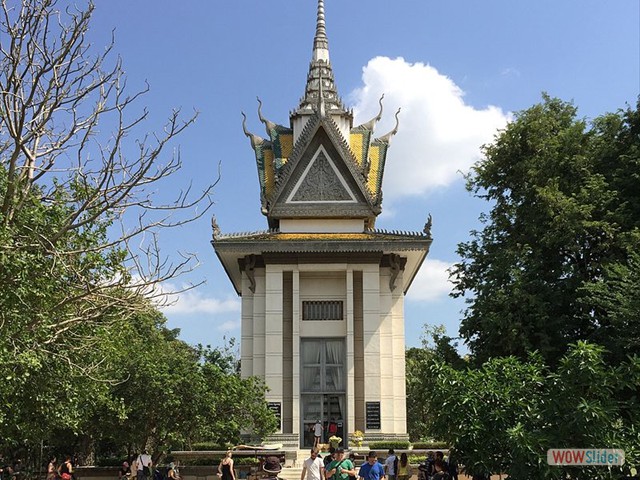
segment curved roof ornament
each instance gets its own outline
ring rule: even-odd
[[[387,134],[375,139],[375,141],[386,143],[388,144],[393,136],[398,132],[399,124],[399,114],[401,110],[399,107],[395,115],[396,120],[396,124],[393,130],[388,133]]]
[[[265,142],[265,139],[249,132],[246,126],[246,120],[247,118],[244,112],[241,112],[243,119],[242,125],[244,134],[249,138],[250,138],[252,146],[254,149],[258,146]]]
[[[372,130],[374,129],[375,124],[381,120],[383,111],[383,105],[382,100],[383,100],[385,96],[383,92],[379,100],[379,113],[373,118],[367,122],[362,124],[357,128],[363,128],[371,131]]]
[[[263,117],[261,112],[262,106],[262,102],[259,97],[256,97],[256,98],[258,102],[258,116],[260,120],[265,126],[267,135],[271,135],[271,131],[275,129],[276,128],[276,124]]]

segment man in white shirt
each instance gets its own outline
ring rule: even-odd
[[[396,475],[397,475],[396,471],[397,463],[397,457],[395,456],[394,449],[392,448],[388,450],[388,455],[385,461],[384,467],[385,475],[388,480],[395,480]]]
[[[310,458],[306,459],[304,462],[300,480],[324,480],[324,464],[322,460],[318,455],[319,451],[316,447],[312,447],[310,454]]]
[[[145,449],[138,457],[136,462],[137,464],[137,480],[148,480],[151,475],[151,471],[152,461],[151,457]]]

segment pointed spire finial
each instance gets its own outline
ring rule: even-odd
[[[320,60],[329,61],[328,40],[326,33],[324,5],[324,0],[318,0],[316,33],[314,38],[313,59],[315,61]]]
[[[322,90],[322,94],[326,112],[333,115],[339,113],[346,113],[346,110],[338,94],[330,61],[328,40],[325,21],[325,4],[324,0],[318,0],[317,5],[317,13],[316,30],[313,43],[313,49],[312,60],[310,64],[305,93],[295,114],[309,114],[316,112],[319,104],[318,99],[320,92],[318,85],[318,80],[321,75],[324,79]]]

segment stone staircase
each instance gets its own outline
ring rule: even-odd
[[[283,480],[300,480],[302,472],[302,466],[293,466],[289,467],[284,467],[278,475],[279,478]],[[302,459],[299,464],[302,465]]]

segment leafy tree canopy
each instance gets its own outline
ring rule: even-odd
[[[493,358],[480,367],[458,370],[442,363],[434,365],[431,371],[434,380],[428,402],[443,413],[433,418],[433,429],[453,447],[457,458],[471,474],[502,473],[515,480],[537,478],[562,479],[618,479],[640,463],[640,433],[637,429],[640,412],[637,401],[620,402],[619,398],[634,396],[640,383],[640,359],[634,357],[612,368],[604,359],[604,349],[599,346],[580,342],[571,346],[555,368],[547,366],[540,355],[533,353],[527,361],[513,357]],[[624,449],[626,463],[624,468],[582,467],[560,467],[547,465],[547,450],[553,448],[592,448],[596,447]]]
[[[640,282],[637,253],[640,243],[640,106],[601,116],[590,123],[577,117],[577,110],[572,104],[544,96],[543,102],[519,113],[493,143],[484,147],[485,158],[475,166],[468,178],[468,190],[491,203],[489,212],[481,217],[484,229],[473,232],[470,241],[460,244],[458,250],[461,260],[453,268],[454,296],[466,296],[468,303],[461,326],[461,333],[479,364],[492,357],[513,355],[526,359],[529,352],[537,351],[552,363],[558,361],[572,342],[587,340],[606,346],[612,360],[620,362],[630,353],[638,353],[637,340],[640,329],[637,305],[637,286]]]

